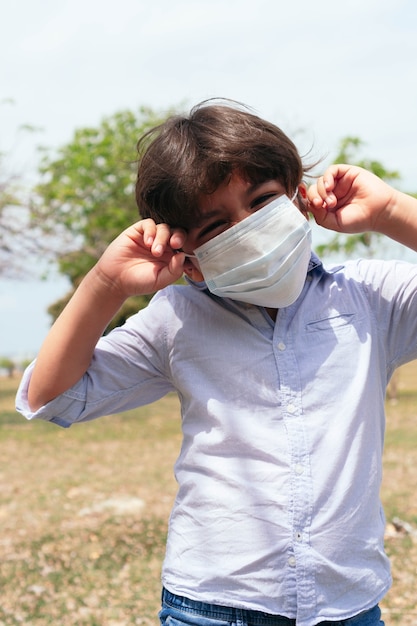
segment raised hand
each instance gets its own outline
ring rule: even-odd
[[[156,224],[152,219],[146,219],[138,222],[123,231],[108,247],[93,270],[98,278],[111,290],[120,294],[121,298],[126,298],[132,295],[140,295],[152,293],[178,280],[183,273],[184,254],[178,252],[185,240],[185,233],[177,228],[173,230],[166,224]]]
[[[308,190],[309,210],[319,225],[332,230],[344,233],[357,233],[369,231],[384,232],[384,226],[389,212],[394,204],[395,190],[376,176],[368,171],[356,166],[336,164],[329,167],[323,175]]]

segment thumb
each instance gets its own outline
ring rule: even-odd
[[[313,216],[317,224],[321,226],[325,222],[328,215],[328,211],[325,203],[317,201],[315,202],[310,201],[308,204],[308,210]]]

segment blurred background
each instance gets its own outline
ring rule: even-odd
[[[322,160],[322,167],[340,157],[366,165],[406,192],[417,192],[417,4],[411,0],[347,0],[341,4],[326,0],[292,0],[209,0],[118,0],[14,0],[1,8],[0,73],[0,358],[22,362],[35,356],[55,314],[109,237],[137,217],[132,195],[132,168],[138,134],[173,110],[185,110],[206,98],[225,97],[245,103],[288,133],[309,161]],[[379,253],[392,255],[394,251],[376,246]],[[368,241],[361,241],[369,253],[375,253]]]

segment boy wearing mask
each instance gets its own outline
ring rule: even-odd
[[[391,585],[389,566],[383,547],[384,518],[379,498],[383,447],[385,386],[396,367],[417,357],[417,267],[408,263],[358,260],[325,269],[312,250],[307,210],[325,227],[342,232],[376,231],[417,249],[417,200],[398,192],[359,167],[334,165],[307,191],[303,179],[307,171],[292,141],[275,126],[237,106],[206,103],[195,107],[189,115],[171,118],[143,139],[147,146],[140,160],[136,191],[142,220],[128,228],[110,246],[84,280],[49,333],[35,363],[25,373],[18,395],[17,408],[27,417],[47,420],[63,426],[144,405],[175,390],[181,402],[183,443],[175,468],[179,491],[171,514],[163,574],[161,624],[207,626],[313,626],[326,623],[360,626],[381,624],[378,603]],[[127,296],[157,292],[148,307],[103,338],[104,330]],[[185,273],[188,285],[173,285]]]

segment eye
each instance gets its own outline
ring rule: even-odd
[[[209,224],[205,227],[199,232],[198,237],[200,239],[202,239],[206,237],[214,232],[218,229],[223,227],[227,225],[227,222],[224,220],[218,220]]]
[[[281,194],[279,194],[275,192],[272,192],[268,193],[262,194],[258,196],[252,201],[250,205],[252,209],[257,209],[261,208],[269,203],[279,196]]]

